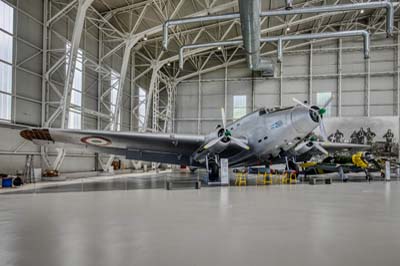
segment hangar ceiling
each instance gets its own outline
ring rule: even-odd
[[[239,19],[188,24],[176,26],[170,29],[168,52],[162,50],[162,33],[161,26],[167,19],[173,19],[239,12],[238,1],[214,0],[197,0],[187,1],[183,0],[165,1],[161,0],[155,1],[131,1],[95,0],[93,6],[119,30],[124,33],[142,36],[134,48],[139,56],[150,59],[164,60],[173,64],[170,68],[163,68],[166,74],[181,77],[202,70],[229,62],[233,62],[244,58],[244,50],[235,46],[213,47],[185,56],[185,65],[184,70],[178,70],[174,63],[180,46],[195,43],[204,43],[229,40],[241,37],[240,23]],[[342,12],[336,12],[316,14],[303,14],[284,16],[265,17],[261,19],[261,37],[323,32],[329,32],[366,29],[372,33],[385,31],[385,9],[373,9],[369,10],[357,10]],[[294,8],[355,3],[360,3],[365,1],[346,1],[312,0],[310,1],[294,1]],[[262,11],[284,9],[287,1],[262,0]],[[261,53],[266,53],[276,51],[276,44],[270,43],[263,43]],[[287,48],[306,41],[292,41],[285,44]]]

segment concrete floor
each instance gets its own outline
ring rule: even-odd
[[[373,182],[324,185],[278,185],[266,187],[210,187],[199,190],[182,190],[146,189],[103,191],[17,194],[0,194],[0,265],[97,265],[254,265],[353,265],[386,265],[400,265],[400,182]]]

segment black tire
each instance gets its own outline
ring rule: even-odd
[[[217,164],[211,164],[209,167],[209,180],[210,182],[214,182],[218,181],[219,177],[219,168]]]
[[[298,165],[291,160],[288,161],[289,170],[293,170],[297,172],[295,173],[299,173],[299,169]]]
[[[193,167],[189,167],[191,173],[195,173],[198,168]]]

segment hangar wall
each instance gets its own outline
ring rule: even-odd
[[[216,125],[221,123],[220,108],[225,106],[228,120],[232,119],[233,95],[246,95],[247,107],[247,113],[262,106],[269,107],[293,105],[292,97],[305,101],[315,104],[318,92],[331,92],[335,99],[331,105],[331,116],[353,117],[372,116],[398,116],[398,107],[399,73],[397,68],[398,64],[398,36],[388,39],[383,35],[374,35],[371,42],[370,60],[364,60],[361,40],[353,39],[334,40],[321,42],[315,42],[294,50],[285,51],[282,64],[278,64],[275,78],[256,77],[252,78],[251,72],[247,69],[246,64],[234,65],[181,82],[178,86],[176,102],[175,132],[183,133],[205,134],[214,129]]]
[[[41,126],[42,98],[42,80],[43,14],[43,1],[4,0],[14,8],[13,91],[12,124],[16,124],[28,126]],[[41,167],[39,147],[28,142],[24,143],[17,130],[4,129],[0,127],[0,134],[3,138],[0,142],[0,169],[6,173],[14,173],[18,170],[23,170],[26,154],[34,154],[34,167]],[[103,113],[109,113],[104,106],[98,106],[98,95],[108,89],[110,81],[105,79],[98,84],[98,74],[90,68],[85,66],[83,70],[82,95],[82,106],[92,110],[98,110]],[[75,17],[75,11],[70,11],[67,16],[63,16],[52,25],[49,37],[49,49],[65,49],[66,42],[71,40]],[[99,47],[99,30],[86,21],[82,35],[80,48],[84,52],[84,56],[98,62],[100,47],[102,47],[101,54],[105,54],[112,49],[114,44],[102,43]],[[64,172],[91,171],[95,169],[95,159],[94,154],[77,150],[73,150],[67,153],[66,158],[60,170]],[[123,92],[123,102],[121,130],[129,130],[133,123],[137,124],[131,115],[131,98],[136,90],[131,90],[130,71],[128,71]],[[82,129],[102,129],[108,122],[93,115],[82,113]],[[118,72],[120,70],[123,50],[121,50],[106,59],[103,63]],[[65,67],[61,67],[53,76],[53,80],[59,83],[61,91],[65,76]],[[52,3],[50,9],[52,17],[63,7]],[[49,90],[47,101],[55,101],[59,99],[53,91]],[[55,110],[56,104],[48,108],[47,118]],[[146,76],[138,82],[145,88],[148,77]],[[50,160],[54,159],[56,155],[55,149],[50,149]],[[60,118],[52,126],[57,128],[60,124]],[[48,60],[53,61],[57,59],[52,57]]]

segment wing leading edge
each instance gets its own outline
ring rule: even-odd
[[[107,131],[87,130],[79,130],[44,128],[42,129],[29,129],[21,131],[20,135],[24,138],[40,145],[51,144],[69,144],[87,147],[88,149],[102,153],[106,153],[118,155],[124,155],[128,159],[148,161],[154,161],[163,163],[180,164],[191,164],[191,156],[200,146],[204,144],[205,137],[197,135],[178,134],[156,133],[122,132]]]
[[[367,144],[362,144],[344,143],[324,142],[317,142],[318,144],[329,152],[339,151],[342,150],[361,151],[366,151],[370,150],[372,146]]]

